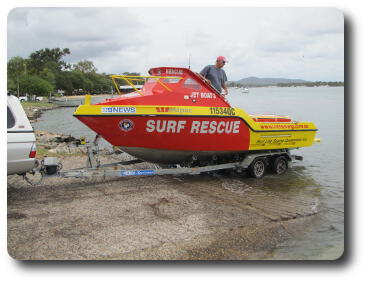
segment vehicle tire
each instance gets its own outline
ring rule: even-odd
[[[255,159],[254,159],[249,168],[249,172],[250,176],[258,179],[263,177],[265,175],[266,169],[266,162],[265,158],[259,157]]]
[[[272,170],[276,175],[280,175],[285,173],[287,171],[288,167],[288,160],[283,156],[279,156],[273,160],[272,165]]]
[[[40,100],[38,99],[34,100],[37,102],[40,102]]]

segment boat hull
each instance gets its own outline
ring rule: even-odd
[[[210,151],[214,152],[219,151],[223,152],[230,151],[245,151],[249,149],[250,135],[248,126],[238,118],[234,117],[229,117],[167,116],[125,116],[77,116],[78,119],[94,131],[102,136],[110,143],[115,146],[129,148],[141,148],[162,149],[176,151]]]
[[[192,108],[190,112],[183,113],[182,109],[175,108],[178,114],[167,111],[162,112],[162,107],[155,107],[147,106],[135,107],[125,106],[117,109],[127,111],[133,107],[133,114],[104,114],[103,106],[89,105],[80,106],[74,115],[83,123],[114,146],[142,160],[159,163],[179,163],[197,159],[202,160],[208,160],[213,158],[224,159],[232,159],[249,151],[260,151],[295,148],[312,145],[317,130],[311,122],[291,122],[283,117],[258,117],[250,116],[239,109],[234,109],[226,114],[215,114],[212,108]],[[277,122],[270,122],[271,119]]]

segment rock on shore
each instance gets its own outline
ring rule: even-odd
[[[29,106],[24,106],[23,104],[23,108],[25,111],[26,115],[31,122],[36,121],[41,115],[44,111],[46,111],[54,109],[58,107],[57,105],[45,106],[33,106],[35,105]]]
[[[48,153],[67,154],[86,153],[85,147],[78,147],[75,142],[76,140],[75,138],[69,135],[65,135],[61,134],[47,132],[45,131],[37,130],[35,131],[37,150]]]
[[[57,133],[52,133],[45,131],[39,130],[35,130],[37,153],[40,153],[40,155],[36,154],[39,159],[42,155],[53,156],[63,156],[82,155],[86,154],[86,147],[80,145],[80,140],[70,135],[61,134]],[[110,155],[115,153],[113,150],[105,149],[100,149],[100,155]],[[122,152],[115,152],[120,153]]]

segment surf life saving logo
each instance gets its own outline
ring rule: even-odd
[[[133,129],[134,127],[134,122],[132,120],[128,119],[124,119],[119,122],[119,128],[123,131],[127,132]]]
[[[192,109],[188,108],[184,108],[170,107],[156,107],[156,111],[159,112],[170,112],[187,113],[192,113]]]

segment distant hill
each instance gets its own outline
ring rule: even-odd
[[[247,77],[249,78],[244,78],[240,80],[236,81],[233,82],[236,83],[249,86],[269,86],[276,85],[280,83],[305,83],[309,81],[298,79],[276,78],[263,78],[251,77]]]

